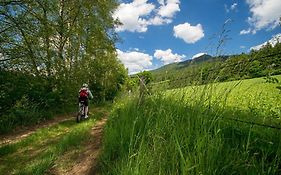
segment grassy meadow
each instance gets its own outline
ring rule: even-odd
[[[138,105],[138,99],[132,96],[123,99],[116,103],[107,124],[103,143],[104,147],[100,165],[104,174],[203,174],[281,174],[281,132],[280,127],[281,107],[280,109],[281,99],[280,83],[269,83],[263,78],[195,86],[190,86],[186,88],[162,91],[146,98],[142,105]],[[281,75],[274,77],[281,81]]]
[[[175,97],[175,98],[179,97],[183,100],[187,100],[189,105],[198,106],[196,105],[206,106],[209,108],[219,108],[223,114],[223,112],[230,112],[236,113],[240,111],[241,115],[236,115],[235,118],[247,119],[254,122],[255,121],[275,125],[280,125],[281,115],[281,84],[279,83],[271,83],[267,82],[266,78],[256,78],[252,79],[226,82],[222,83],[216,83],[198,86],[189,86],[185,88],[172,90],[167,91],[166,95]],[[279,76],[273,76],[280,82],[281,82],[281,75],[277,75]],[[246,113],[246,116],[241,114]]]

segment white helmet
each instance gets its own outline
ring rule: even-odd
[[[88,84],[85,83],[84,82],[83,87],[88,88]]]

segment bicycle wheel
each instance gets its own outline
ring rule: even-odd
[[[79,123],[81,121],[84,109],[83,105],[79,104],[79,111],[76,118],[77,123]]]
[[[81,117],[80,113],[78,113],[76,118],[76,122],[79,123],[81,121]]]

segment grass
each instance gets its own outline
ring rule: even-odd
[[[181,89],[171,90],[166,94],[181,98],[184,96],[184,100],[189,100],[189,105],[197,106],[198,105],[204,105],[210,108],[213,106],[221,108],[220,112],[228,112],[235,113],[236,117],[234,118],[240,118],[261,123],[278,126],[280,125],[281,115],[281,90],[277,88],[281,85],[280,84],[272,83],[266,83],[266,80],[263,78],[256,78],[252,79],[246,80],[211,84],[199,86],[192,86]],[[273,76],[281,82],[281,75]],[[200,98],[198,98],[198,94],[200,94]],[[233,113],[228,115],[234,115]]]
[[[47,172],[53,165],[58,163],[57,160],[60,160],[60,156],[75,151],[79,153],[80,152],[76,150],[84,150],[81,146],[83,142],[85,142],[89,139],[90,135],[90,130],[93,126],[97,119],[98,119],[103,115],[104,111],[102,110],[95,110],[93,116],[90,116],[90,119],[77,124],[75,119],[62,122],[47,128],[43,128],[38,130],[38,131],[24,139],[16,143],[10,144],[0,147],[0,174],[43,174]],[[59,161],[64,163],[64,160]]]
[[[277,84],[270,84],[261,79],[253,79],[239,82],[231,82],[186,88],[157,93],[146,99],[143,105],[138,106],[138,100],[133,98],[124,99],[116,104],[107,124],[105,131],[103,153],[101,157],[101,167],[103,174],[201,174],[281,174],[281,131],[276,129],[229,120],[225,118],[236,118],[274,125],[280,125],[280,91],[276,88]],[[281,76],[277,76],[279,82]]]

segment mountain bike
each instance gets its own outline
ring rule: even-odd
[[[81,120],[85,119],[85,106],[84,101],[79,101],[79,109],[76,120],[78,124]]]

